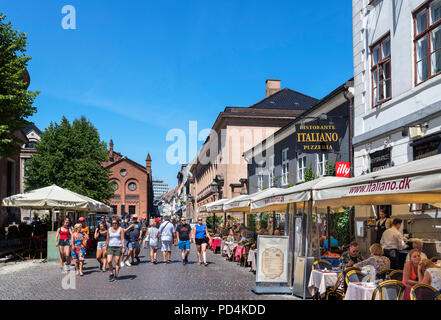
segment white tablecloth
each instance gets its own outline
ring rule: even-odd
[[[318,291],[322,297],[326,293],[326,289],[329,287],[333,287],[337,281],[338,277],[338,273],[334,272],[325,272],[318,270],[312,270],[309,280],[308,288],[310,293],[313,295]]]
[[[234,252],[234,250],[238,244],[237,243],[225,242],[222,248],[222,253],[228,257],[230,259]]]
[[[256,265],[257,255],[257,251],[256,249],[252,249],[251,251],[250,249],[248,256],[248,260],[246,261],[250,262],[251,266],[251,271],[256,271]]]
[[[373,291],[375,290],[375,286],[367,286],[366,283],[358,283],[350,282],[347,289],[344,300],[371,300],[372,298]],[[379,296],[377,295],[376,299],[378,300]]]

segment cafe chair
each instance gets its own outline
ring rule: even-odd
[[[320,269],[324,269],[326,268],[330,270],[332,269],[332,264],[329,262],[325,260],[317,260],[313,263],[312,268],[313,270]]]
[[[391,281],[392,280],[402,281],[403,277],[403,271],[401,270],[396,270],[392,271],[389,275]]]
[[[372,300],[376,300],[377,295],[379,294],[379,299],[382,300],[403,300],[406,288],[404,284],[400,281],[394,280],[386,280],[388,281],[384,281],[377,285],[375,289],[372,294]]]
[[[362,282],[364,277],[366,277],[366,274],[358,270],[352,270],[348,272],[347,272],[345,276],[345,282],[347,286],[350,282]]]
[[[381,271],[382,272],[377,273],[376,278],[378,280],[386,280],[389,275],[390,277],[390,273],[394,271],[393,269],[385,269]]]
[[[429,285],[425,284],[416,284],[411,288],[410,293],[410,299],[413,300],[441,300],[441,296],[440,292],[433,287]]]
[[[345,277],[344,273],[340,273],[338,276],[337,280],[333,287],[327,289],[325,300],[343,300],[345,295],[344,286],[344,277]]]

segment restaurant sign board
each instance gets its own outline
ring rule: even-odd
[[[296,125],[296,131],[295,135],[296,139],[297,151],[305,153],[322,153],[339,151],[339,144],[340,136],[335,122],[323,121],[316,121],[303,124]]]
[[[257,259],[256,282],[259,283],[288,283],[288,260],[289,236],[278,236],[258,235],[257,246],[259,249],[257,252]]]

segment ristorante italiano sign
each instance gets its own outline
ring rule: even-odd
[[[297,151],[307,153],[332,152],[339,150],[339,141],[340,137],[335,124],[331,124],[322,122],[319,123],[316,122],[312,123],[302,124],[296,125],[296,131],[295,135],[296,137]]]

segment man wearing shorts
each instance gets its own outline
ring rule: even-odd
[[[182,262],[184,265],[188,263],[188,255],[190,251],[190,244],[191,226],[186,222],[186,218],[182,216],[181,220],[181,224],[177,226],[176,230],[178,243],[180,249],[182,253]]]
[[[166,217],[164,222],[160,225],[159,231],[162,247],[161,245],[161,249],[163,256],[164,263],[168,264],[171,263],[171,248],[173,243],[174,237],[174,227],[172,223],[170,222],[170,218]]]
[[[134,263],[135,258],[138,264],[140,261],[139,257],[140,249],[140,242],[142,233],[141,230],[141,225],[142,224],[138,223],[138,219],[136,215],[135,214],[132,218],[131,225],[133,225],[133,227],[127,232],[128,234],[129,240],[127,244],[128,253],[127,254],[127,258],[126,265],[130,256],[131,258],[131,264],[135,264]]]

